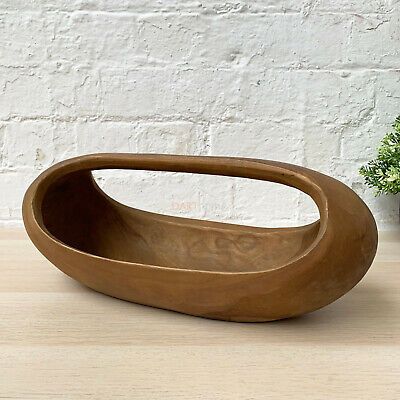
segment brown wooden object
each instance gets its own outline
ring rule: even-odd
[[[32,184],[26,193],[23,204],[23,216],[26,229],[35,246],[61,271],[94,290],[125,300],[203,317],[233,321],[267,321],[296,316],[318,309],[332,302],[350,290],[366,273],[376,253],[377,231],[374,219],[364,202],[349,188],[337,180],[307,168],[278,162],[240,158],[183,156],[144,154],[94,154],[66,160],[44,171]],[[296,188],[312,197],[319,209],[320,220],[309,225],[291,228],[259,228],[161,215],[128,207],[110,198],[95,183],[91,171],[101,169],[124,169],[183,172],[241,177],[275,182]]]

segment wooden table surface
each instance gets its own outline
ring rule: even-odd
[[[381,233],[378,254],[368,274],[356,288],[335,303],[321,310],[299,318],[277,322],[245,324],[207,320],[129,303],[105,296],[82,286],[57,270],[35,249],[22,230],[2,230],[0,237],[0,399],[208,399],[302,399],[367,400],[400,399],[400,233]]]

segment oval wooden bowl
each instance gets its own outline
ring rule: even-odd
[[[23,206],[23,216],[26,229],[35,246],[60,270],[88,287],[108,295],[133,302],[209,318],[233,321],[267,321],[296,316],[318,309],[332,302],[350,290],[366,273],[376,253],[377,231],[374,219],[366,205],[351,189],[333,178],[303,167],[271,161],[239,158],[128,154],[97,154],[78,157],[60,163],[43,172],[31,185],[25,195]],[[310,195],[317,205],[320,213],[320,220],[309,225],[292,228],[259,228],[161,215],[127,207],[108,197],[95,183],[91,171],[100,169],[137,169],[197,173],[240,177],[271,181],[294,187]]]

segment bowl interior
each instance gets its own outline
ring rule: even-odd
[[[158,266],[195,270],[226,272],[246,272],[273,269],[286,264],[306,252],[317,238],[320,226],[319,220],[306,226],[290,228],[261,228],[168,216],[142,211],[119,203],[109,197],[98,187],[89,171],[79,171],[67,175],[50,185],[44,194],[41,206],[41,213],[44,226],[52,236],[66,245],[86,253],[114,260]]]

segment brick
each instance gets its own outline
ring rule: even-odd
[[[346,48],[345,62],[349,65],[360,67],[381,69],[382,67],[391,68],[400,68],[400,52],[398,44],[400,41],[400,32],[398,28],[400,24],[400,13],[383,14],[363,16],[355,14],[352,18],[352,28],[348,38],[348,44]]]
[[[342,14],[311,15],[305,20],[301,14],[257,14],[229,13],[220,16],[195,14],[176,15],[176,14],[149,15],[139,18],[140,27],[140,40],[139,53],[148,56],[148,62],[163,65],[171,64],[201,66],[212,68],[230,68],[250,66],[257,68],[279,68],[283,67],[298,68],[312,67],[317,68],[342,64],[351,25],[351,18]],[[323,45],[324,51],[320,51]]]
[[[400,110],[399,106],[400,102],[400,68],[399,70],[389,71],[380,71],[376,77],[376,107],[377,121],[390,127],[396,117],[400,114]]]
[[[99,122],[84,122],[76,125],[77,147],[77,152],[80,154],[86,154],[100,152],[123,152],[127,153],[132,152],[136,152],[137,148],[135,142],[135,138],[137,134],[136,129],[137,129],[136,125],[131,123],[107,121],[103,122]]]
[[[4,172],[0,174],[0,186],[1,190],[0,203],[0,222],[6,221],[22,220],[21,210],[23,197],[27,189],[39,173],[39,171],[35,172],[31,170],[24,170],[26,171],[10,172]]]
[[[53,110],[50,93],[51,91],[42,73],[34,70],[8,68],[0,67],[0,118],[8,118],[12,116],[34,117],[41,116],[47,116],[51,114]]]
[[[38,65],[46,59],[46,52],[52,40],[54,31],[54,24],[51,19],[45,17],[39,12],[9,12],[11,13],[0,14],[0,42],[1,40],[0,53],[1,65],[15,67],[25,67]]]
[[[200,4],[204,13],[222,15],[220,14],[237,13],[282,13],[300,11],[301,9],[301,2],[293,0],[267,0],[269,1],[261,0],[250,0],[252,1],[238,2],[208,1]]]
[[[0,123],[0,167],[2,168],[4,167],[4,163],[6,159],[4,144],[5,142],[5,132],[6,124],[4,123]]]
[[[201,218],[217,221],[228,222],[234,222],[241,219],[241,217],[236,211],[234,207],[234,185],[235,179],[230,177],[226,177],[206,175],[201,175],[199,178],[199,199],[201,214]]]
[[[315,6],[315,10],[318,10],[330,12],[335,11],[345,13],[353,13],[355,12],[360,14],[367,13],[388,13],[391,9],[390,0],[371,0],[367,1],[361,0],[354,0],[350,1],[346,0],[319,0]]]
[[[139,18],[138,23],[140,24],[139,37],[139,53],[144,55],[147,59],[147,63],[154,63],[163,65],[174,64],[179,64],[184,65],[193,63],[200,64],[201,62],[200,58],[204,49],[204,33],[207,29],[207,21],[202,18],[198,15],[177,15],[173,14],[165,15],[146,15]]]
[[[53,154],[54,162],[59,162],[77,155],[77,135],[76,128],[74,123],[64,122],[57,122],[52,124],[53,130]]]
[[[134,118],[152,118],[157,119],[161,116],[170,118],[177,117],[189,119],[195,118],[199,121],[214,119],[233,119],[237,113],[238,83],[239,76],[235,72],[220,71],[157,69],[136,69],[128,71],[121,69],[103,71],[101,77],[101,84],[104,114]]]
[[[311,197],[300,191],[298,201],[298,212],[297,221],[298,225],[304,225],[309,224],[320,219],[320,215],[317,207],[315,203]]]
[[[267,0],[254,0],[242,2],[210,1],[204,2],[196,0],[160,0],[156,2],[149,0],[140,0],[133,3],[129,0],[104,0],[96,3],[104,10],[123,11],[127,10],[144,12],[145,11],[160,12],[164,11],[195,12],[207,14],[213,14],[218,15],[230,13],[239,13],[246,12],[250,13],[271,12],[277,12],[300,11],[301,5],[298,1],[292,0]]]
[[[235,185],[234,210],[248,225],[266,227],[297,226],[297,208],[299,196],[299,191],[289,187],[269,182],[265,182],[246,179],[237,179]]]
[[[306,20],[299,14],[260,14],[249,15],[243,14],[231,14],[218,18],[208,18],[206,22],[209,26],[204,35],[203,53],[202,60],[205,65],[227,67],[235,66],[244,67],[251,66],[262,69],[266,67],[273,68],[317,68],[341,65],[350,29],[351,19],[345,15],[311,15]]]
[[[303,165],[312,169],[315,169],[322,173],[331,174],[333,166],[332,161],[334,157],[340,157],[340,145],[342,136],[345,129],[344,125],[339,125],[327,123],[317,123],[306,117],[304,124],[304,160]]]
[[[146,123],[140,123],[138,127],[137,144],[137,152],[150,153],[192,154],[197,155],[205,154],[207,150],[207,136],[203,126],[194,124],[189,122],[150,122]]]
[[[374,92],[374,72],[368,71],[345,72],[321,71],[316,72],[308,71],[300,74],[297,83],[302,86],[305,94],[304,112],[307,117],[317,123],[321,124],[328,123],[356,125],[370,118],[375,109]]]
[[[297,120],[303,115],[305,90],[306,88],[299,79],[299,73],[294,71],[279,71],[267,70],[258,72],[244,70],[240,84],[239,107],[238,115],[241,119],[246,120]]]
[[[73,124],[63,122],[55,123],[43,120],[33,121],[27,121],[19,122],[15,121],[4,123],[0,129],[1,134],[4,141],[2,154],[4,154],[3,167],[11,169],[32,168],[40,170],[48,167],[54,163],[76,155],[76,143],[75,130]]]
[[[49,65],[46,74],[46,79],[47,85],[50,89],[50,95],[52,107],[55,115],[62,118],[93,117],[99,117],[102,113],[102,105],[100,81],[100,75],[98,70],[79,66],[72,66],[68,63],[54,64]]]
[[[92,0],[76,0],[72,1],[68,0],[29,0],[28,2],[24,0],[2,0],[0,4],[0,10],[13,11],[17,11],[21,12],[21,10],[28,11],[74,11],[78,9],[94,6],[96,2]]]
[[[373,119],[366,124],[354,127],[343,127],[341,142],[342,157],[349,160],[358,160],[367,161],[377,156],[377,149],[383,137],[389,130],[388,126],[379,124]]]
[[[19,168],[23,167],[34,168],[40,170],[51,165],[54,159],[53,154],[54,145],[53,142],[53,129],[51,123],[47,121],[26,121],[22,122],[10,122],[5,125],[5,139],[4,150],[6,159],[5,164],[7,168]]]
[[[221,155],[250,157],[264,159],[271,159],[278,161],[296,163],[301,163],[303,149],[302,135],[303,137],[302,126],[295,121],[278,123],[270,121],[261,123],[223,123],[210,126],[211,146],[211,154],[216,155]]]
[[[364,164],[362,160],[354,161],[356,160],[348,160],[338,157],[332,158],[332,169],[331,176],[332,176],[348,186],[351,187],[357,183],[363,182],[363,179],[359,172],[360,167]]]
[[[155,172],[130,171],[106,176],[102,187],[105,192],[118,201],[133,207],[148,211],[172,215],[198,218],[202,216],[199,191],[199,176],[195,175],[179,173]]]
[[[104,10],[113,11],[149,12],[175,11],[198,10],[201,6],[201,2],[194,0],[160,0],[156,1],[150,0],[137,0],[133,2],[129,0],[100,0],[102,1],[96,2],[96,6]]]
[[[139,30],[135,15],[131,14],[97,13],[82,11],[71,13],[62,13],[55,17],[56,27],[53,40],[48,50],[48,60],[51,62],[56,62],[60,63],[67,62],[83,67],[104,65],[111,66],[131,66],[140,60],[143,55],[138,54],[138,50],[139,38],[138,34]]]

